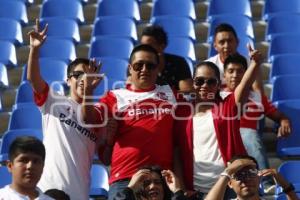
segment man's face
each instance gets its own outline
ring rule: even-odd
[[[78,64],[73,70],[70,74],[71,75],[68,79],[67,81],[68,85],[70,88],[71,98],[76,101],[81,100],[83,96],[84,92],[84,83],[82,78],[85,72],[84,68],[88,66],[84,66],[84,64]]]
[[[249,167],[245,167],[236,173],[233,177],[228,184],[229,184],[229,188],[230,187],[236,192],[237,196],[244,199],[244,198],[248,198],[259,195],[258,194],[259,184],[259,179],[258,172],[256,168],[252,166],[247,166]]]
[[[151,174],[144,182],[144,188],[146,193],[149,200],[163,200],[164,198],[164,193],[162,181],[160,177],[157,173],[153,172],[151,172]]]
[[[13,181],[13,185],[18,185],[19,187],[31,189],[35,188],[42,174],[43,169],[44,165],[44,162],[41,156],[38,155],[33,153],[20,153],[13,161],[9,161],[7,165],[8,166],[8,170],[12,173]]]
[[[225,32],[218,32],[215,37],[214,43],[214,47],[215,49],[219,54],[222,62],[224,62],[227,57],[232,54],[236,53],[237,49],[238,43],[237,39],[235,38],[233,33],[231,32],[227,32],[223,31]]]
[[[224,72],[224,78],[226,85],[226,86],[229,90],[234,91],[234,90],[238,85],[240,83],[245,72],[245,68],[240,64],[233,63],[229,63],[227,66],[226,70]]]
[[[140,43],[142,44],[146,44],[151,46],[160,54],[162,54],[166,46],[165,44],[158,43],[154,37],[145,35],[141,37],[141,39]]]
[[[154,53],[149,52],[145,51],[137,51],[133,56],[133,58],[131,64],[129,64],[129,71],[131,75],[131,79],[133,86],[137,89],[147,89],[152,87],[155,85],[156,79],[158,75],[158,64]]]

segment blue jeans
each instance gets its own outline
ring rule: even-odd
[[[262,141],[261,135],[256,130],[248,128],[240,128],[241,137],[244,145],[248,154],[249,155],[255,158],[258,164],[258,166],[260,170],[269,168],[269,165],[265,150],[264,145]],[[273,178],[267,177],[262,180],[263,184],[263,185],[268,184],[274,184]]]
[[[113,200],[119,191],[120,192],[124,190],[122,189],[125,189],[128,185],[130,180],[128,179],[123,179],[125,180],[121,180],[113,183],[109,186],[108,199],[109,200]]]

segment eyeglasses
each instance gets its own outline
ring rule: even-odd
[[[74,71],[70,73],[68,77],[70,78],[73,77],[76,79],[78,79],[82,77],[85,73],[86,72],[80,71]]]
[[[151,183],[155,184],[156,185],[161,185],[162,184],[162,180],[158,179],[147,179],[149,180],[145,180],[143,183],[144,187],[149,187],[147,186],[151,185]]]
[[[132,67],[134,71],[140,71],[144,68],[142,67],[145,66],[147,70],[154,70],[157,66],[157,64],[149,62],[138,62],[133,64],[132,63]]]
[[[194,78],[194,84],[197,86],[202,86],[205,82],[208,86],[212,87],[216,86],[218,84],[218,80],[215,78],[209,78],[201,77],[198,77]]]
[[[241,181],[246,179],[253,178],[257,177],[258,173],[258,170],[256,169],[248,169],[246,170],[241,170],[232,176],[232,178],[238,181],[240,180]]]

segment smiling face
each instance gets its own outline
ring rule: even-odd
[[[144,188],[146,193],[149,200],[163,200],[164,198],[164,191],[162,181],[160,176],[155,172],[151,172],[151,173],[147,180],[144,181]]]
[[[224,63],[225,59],[230,55],[236,53],[238,45],[238,41],[237,39],[232,32],[223,31],[217,33],[214,40],[214,46],[215,50],[219,53],[221,61]]]
[[[132,60],[130,65],[129,63],[129,71],[131,75],[131,77],[132,85],[133,89],[148,89],[154,86],[158,75],[158,66],[155,54],[151,52],[145,51],[141,50],[143,51],[138,51],[133,55]]]
[[[70,94],[72,99],[79,103],[83,100],[82,99],[84,92],[84,83],[82,77],[86,71],[84,70],[87,66],[84,64],[81,63],[74,67],[74,68],[70,74],[69,78],[67,79],[67,83],[70,88]]]
[[[193,84],[194,89],[198,100],[204,102],[211,102],[215,100],[215,97],[219,89],[219,84],[220,82],[213,69],[205,65],[197,67],[197,68],[195,72]]]
[[[238,86],[241,81],[244,74],[246,70],[241,64],[233,63],[229,63],[224,71],[224,78],[226,85],[226,86],[230,91],[234,91],[234,89]]]
[[[15,157],[13,161],[9,161],[7,165],[9,170],[12,174],[13,180],[13,184],[12,182],[13,187],[21,188],[30,190],[35,189],[36,185],[40,179],[43,170],[44,162],[42,157],[36,154],[29,152],[27,153],[21,153],[17,156]]]

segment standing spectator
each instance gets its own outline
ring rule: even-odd
[[[155,48],[159,55],[159,59],[158,70],[159,71],[158,76],[156,82],[159,85],[164,85],[169,84],[172,88],[177,90],[181,92],[190,92],[192,89],[192,78],[188,63],[186,61],[184,58],[176,55],[165,53],[164,51],[168,44],[168,38],[166,33],[162,27],[157,25],[152,25],[144,28],[141,36],[140,43],[143,44],[147,44]]]
[[[253,157],[249,156],[235,156],[229,163],[227,167],[221,175],[216,183],[210,191],[206,198],[208,200],[224,200],[224,195],[227,185],[234,190],[237,195],[237,200],[259,200],[264,198],[259,196],[259,189],[260,177],[268,176],[272,176],[276,181],[283,189],[286,194],[287,200],[298,200],[296,193],[294,192],[294,188],[292,184],[288,183],[275,169],[265,169],[261,171],[258,171],[258,166],[256,161]]]
[[[109,91],[97,104],[93,105],[92,99],[86,98],[91,95],[93,91],[93,84],[89,83],[95,80],[89,76],[84,77],[84,94],[82,110],[82,115],[85,122],[91,124],[100,124],[107,115],[111,118],[115,118],[118,124],[117,134],[114,139],[115,143],[107,145],[113,145],[111,164],[109,199],[113,199],[118,192],[123,190],[128,184],[132,176],[137,170],[143,166],[155,163],[165,169],[173,169],[173,130],[174,118],[172,114],[177,102],[176,97],[169,85],[160,86],[155,84],[157,76],[159,72],[158,66],[159,62],[159,57],[157,51],[149,45],[139,45],[134,48],[130,56],[129,71],[131,75],[131,84],[126,85],[126,88]],[[93,69],[90,69],[90,73],[93,73]]]
[[[89,64],[89,59],[76,59],[68,65],[67,72],[68,78],[67,83],[70,88],[70,97],[66,97],[58,94],[50,88],[48,84],[43,80],[40,74],[39,57],[39,50],[46,38],[47,26],[41,32],[39,29],[39,22],[37,19],[36,26],[36,30],[29,32],[30,40],[30,50],[27,69],[27,78],[31,83],[34,93],[34,99],[42,114],[42,119],[44,139],[43,141],[47,152],[44,171],[38,186],[44,191],[55,188],[66,192],[72,200],[79,200],[88,199],[90,182],[90,171],[95,151],[100,135],[99,129],[92,129],[86,128],[84,124],[80,121],[80,109],[82,101],[83,91],[83,83],[82,76],[86,73],[85,69]]]
[[[234,92],[225,97],[219,96],[220,84],[220,73],[217,66],[213,63],[208,61],[198,64],[195,70],[194,79],[194,87],[196,94],[196,98],[194,104],[194,113],[192,112],[188,120],[178,121],[176,130],[180,136],[178,143],[181,153],[181,159],[183,163],[184,182],[187,190],[196,190],[200,192],[201,196],[205,196],[217,180],[220,174],[225,168],[227,163],[234,155],[246,153],[239,132],[239,127],[240,107],[247,101],[250,89],[258,69],[261,59],[260,53],[249,46],[249,54],[251,58],[251,63],[242,80]]]
[[[240,122],[240,131],[243,142],[248,154],[256,159],[260,170],[269,168],[269,165],[264,146],[261,136],[258,131],[258,121],[265,115],[276,122],[280,124],[278,131],[278,137],[287,137],[291,132],[291,128],[289,119],[285,115],[279,111],[268,101],[267,97],[259,92],[251,90],[249,96],[249,100],[246,105],[248,105],[243,109],[246,109]],[[242,55],[234,54],[227,57],[224,63],[224,78],[226,85],[225,92],[233,92],[241,81],[243,76],[247,69],[247,61]],[[275,184],[272,178],[263,179],[263,184],[265,193],[275,193]]]
[[[42,191],[36,186],[40,178],[43,171],[45,156],[45,148],[42,142],[36,138],[28,136],[24,136],[22,137],[18,137],[14,140],[10,146],[9,151],[9,161],[7,162],[7,166],[9,171],[12,175],[12,183],[6,186],[0,190],[0,200],[26,200],[30,199],[49,200],[55,200],[42,193]]]

